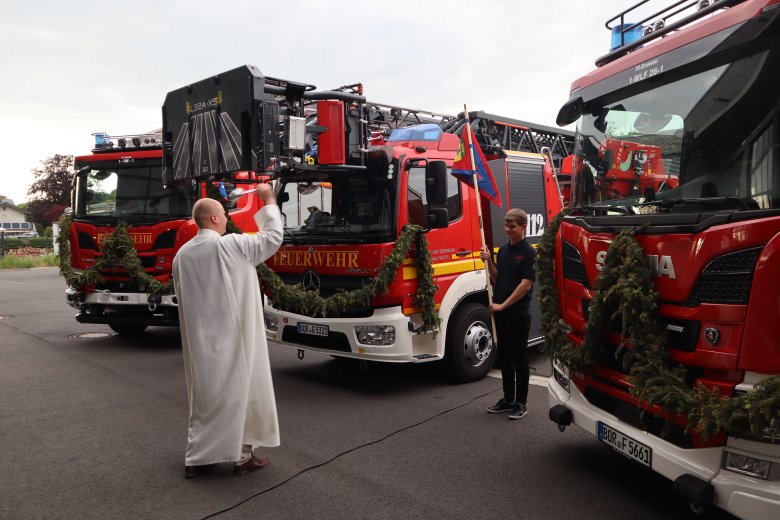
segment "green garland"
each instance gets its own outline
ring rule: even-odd
[[[542,330],[546,338],[544,352],[578,371],[587,370],[605,350],[609,325],[619,323],[622,339],[615,355],[619,355],[628,343],[623,359],[623,367],[629,374],[632,396],[660,406],[666,411],[667,427],[664,434],[669,432],[672,417],[677,414],[687,416],[689,428],[708,439],[724,429],[734,434],[747,433],[762,435],[765,431],[776,432],[780,426],[780,377],[774,376],[759,383],[749,392],[733,397],[721,397],[715,389],[709,389],[700,382],[692,389],[687,381],[684,367],[673,363],[665,346],[665,337],[657,322],[658,294],[655,290],[643,249],[634,237],[637,228],[623,230],[611,243],[596,288],[582,345],[577,348],[568,340],[567,331],[560,320],[554,273],[555,253],[555,239],[564,216],[560,213],[550,224],[538,247],[539,254],[536,266],[540,289],[538,295],[542,312]]]
[[[426,237],[419,226],[411,225],[405,228],[379,272],[368,284],[360,289],[338,293],[324,299],[315,291],[305,291],[299,286],[285,284],[265,263],[257,267],[258,278],[266,282],[275,305],[279,309],[315,317],[337,317],[353,306],[370,306],[373,297],[386,293],[406,255],[415,246],[418,272],[418,285],[413,304],[422,308],[422,326],[419,331],[438,333],[440,318],[435,308],[434,296],[438,288],[433,281],[433,270]],[[64,216],[59,221],[58,248],[60,273],[70,287],[82,290],[89,286],[98,287],[105,280],[100,271],[109,269],[124,268],[138,287],[152,295],[174,294],[172,281],[162,283],[144,271],[126,224],[120,221],[113,232],[103,243],[101,250],[103,254],[96,263],[77,275],[72,268],[69,235],[72,217]],[[225,205],[216,188],[209,183],[206,194]],[[243,233],[228,216],[227,233]]]
[[[63,216],[59,222],[58,244],[59,266],[60,273],[65,279],[67,285],[78,290],[84,290],[87,286],[100,287],[105,280],[100,271],[125,269],[130,279],[137,285],[139,289],[153,296],[159,296],[173,294],[173,285],[171,280],[164,283],[145,272],[137,253],[134,242],[128,230],[126,223],[120,221],[112,233],[105,239],[100,247],[102,256],[96,260],[95,264],[87,268],[80,274],[76,274],[72,268],[69,235],[72,220],[72,216]]]
[[[433,281],[433,270],[426,238],[419,226],[409,225],[404,230],[396,242],[393,250],[387,257],[377,276],[373,278],[362,288],[338,293],[326,298],[321,297],[317,291],[304,290],[301,286],[285,284],[278,275],[264,264],[257,267],[258,277],[266,283],[275,307],[281,310],[313,317],[338,317],[351,307],[370,306],[373,297],[386,293],[407,254],[415,245],[418,274],[418,288],[415,294],[414,305],[422,307],[422,322],[421,332],[433,332],[435,337],[440,324],[440,318],[435,308],[434,296],[438,288]]]

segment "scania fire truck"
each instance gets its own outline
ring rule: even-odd
[[[267,294],[264,311],[269,342],[301,351],[311,350],[364,360],[419,363],[447,359],[456,378],[469,381],[486,375],[495,356],[487,307],[486,280],[479,253],[481,243],[474,191],[447,173],[459,147],[464,118],[429,118],[420,125],[396,127],[389,132],[376,131],[369,104],[358,92],[316,93],[308,86],[291,82],[273,82],[254,67],[245,66],[169,93],[166,103],[165,141],[172,143],[165,170],[171,179],[221,174],[241,167],[273,175],[285,227],[283,247],[266,263],[285,283],[325,297],[366,286],[379,272],[408,223],[425,228],[437,289],[434,299],[441,322],[439,333],[421,331],[422,312],[413,302],[419,279],[414,257],[406,257],[386,291],[374,297],[369,305],[352,305],[336,317],[301,314],[280,308],[271,293]],[[524,207],[530,214],[529,240],[538,240],[549,217],[560,211],[560,196],[552,164],[571,152],[573,133],[480,113],[471,113],[472,124],[489,160],[505,204]],[[503,241],[503,211],[492,211],[483,200],[488,244]],[[193,171],[193,154],[197,147],[231,159],[224,167]],[[316,119],[308,119],[309,110],[316,110]],[[201,130],[202,120],[211,131]]]
[[[103,254],[101,245],[115,230],[120,221],[125,223],[145,273],[164,283],[170,279],[173,258],[177,250],[198,232],[191,219],[191,208],[196,199],[207,194],[206,183],[174,183],[164,186],[162,180],[162,148],[161,135],[159,131],[141,135],[111,136],[104,133],[95,134],[95,147],[90,155],[76,156],[71,205],[72,222],[68,231],[72,268],[77,275],[92,267]],[[176,295],[150,295],[147,288],[129,276],[127,270],[121,267],[104,267],[101,272],[102,280],[96,285],[66,288],[66,302],[79,311],[75,318],[81,323],[95,323],[106,324],[120,335],[136,335],[150,326],[179,326]],[[248,232],[257,231],[252,216],[262,202],[251,193],[231,204],[230,214],[237,226]],[[226,200],[231,186],[213,186],[218,194],[221,187]],[[245,171],[240,177],[248,183],[254,179]]]
[[[571,212],[562,219],[555,241],[554,269],[561,324],[575,348],[583,344],[597,284],[609,245],[621,230],[632,228],[648,259],[658,297],[658,322],[665,330],[666,344],[673,366],[683,371],[690,390],[699,384],[718,391],[722,400],[742,396],[780,373],[780,344],[773,328],[780,320],[780,135],[780,2],[776,0],[707,0],[677,3],[639,21],[642,1],[606,23],[623,43],[596,62],[597,69],[572,83],[570,100],[560,110],[557,122],[563,126],[577,121]],[[549,386],[550,417],[562,429],[573,423],[617,451],[673,481],[675,489],[697,512],[712,504],[744,519],[780,519],[780,425],[777,416],[761,431],[725,431],[706,437],[684,417],[668,413],[662,403],[645,401],[635,394],[622,359],[632,346],[622,342],[619,327],[612,331],[592,367],[575,371],[556,360]],[[644,35],[629,43],[624,36],[644,26]]]

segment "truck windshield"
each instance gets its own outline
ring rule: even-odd
[[[77,177],[75,217],[114,217],[131,222],[138,219],[147,219],[151,216],[166,218],[174,218],[189,217],[194,202],[191,187],[187,184],[176,184],[163,188],[161,167],[156,160],[154,165],[135,164],[124,167],[115,164],[97,167],[93,164],[91,170]]]
[[[307,174],[306,179],[283,179],[277,198],[283,217],[285,229],[285,242],[300,243],[336,242],[359,243],[379,243],[387,240],[394,235],[397,178],[384,169],[362,172],[317,172],[315,178]]]
[[[616,215],[628,215],[638,213],[692,211],[692,207],[720,209],[752,210],[780,208],[780,104],[776,93],[780,51],[772,49],[663,84],[647,79],[625,88],[626,96],[611,95],[586,105],[586,114],[578,120],[575,159],[575,207],[602,209]]]

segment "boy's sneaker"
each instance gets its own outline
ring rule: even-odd
[[[523,418],[527,413],[527,406],[521,403],[513,407],[512,412],[507,417],[512,420],[517,420]]]
[[[505,413],[514,409],[514,405],[503,398],[501,398],[496,404],[487,408],[488,413],[496,414],[499,413]]]

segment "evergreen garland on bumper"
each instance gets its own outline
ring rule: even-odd
[[[583,343],[578,348],[567,338],[568,332],[560,317],[554,273],[555,259],[555,239],[564,216],[561,212],[549,225],[539,244],[536,272],[540,287],[538,296],[542,312],[541,325],[545,337],[544,352],[576,371],[588,370],[599,356],[623,356],[623,368],[628,372],[632,396],[662,407],[669,413],[661,415],[668,420],[665,434],[670,430],[672,416],[679,414],[688,417],[687,428],[709,438],[723,430],[736,434],[764,435],[768,430],[773,438],[780,427],[780,377],[774,376],[759,383],[749,392],[731,397],[721,397],[716,389],[709,389],[700,382],[692,389],[687,380],[685,368],[673,362],[665,345],[665,337],[657,321],[658,294],[655,290],[643,249],[633,236],[639,229],[624,229],[613,241],[608,250],[591,305]],[[620,342],[613,355],[607,341],[610,329],[620,332]]]
[[[326,298],[321,297],[318,292],[305,290],[299,285],[289,285],[284,283],[279,276],[264,264],[257,267],[258,277],[266,283],[275,307],[280,310],[313,317],[334,318],[340,316],[351,307],[370,306],[372,298],[386,293],[404,259],[414,245],[416,249],[416,255],[418,275],[418,287],[413,304],[422,308],[423,325],[419,331],[437,333],[440,321],[434,302],[434,296],[437,290],[433,277],[433,270],[426,238],[419,226],[410,225],[405,228],[396,242],[393,250],[387,257],[377,276],[362,288],[338,293]]]
[[[97,287],[105,280],[100,271],[124,269],[132,281],[142,290],[154,296],[173,294],[173,285],[171,280],[164,283],[145,272],[137,253],[133,239],[128,230],[126,223],[119,221],[114,231],[105,239],[100,247],[102,254],[93,265],[84,270],[81,274],[75,274],[71,264],[71,253],[69,243],[69,232],[73,217],[67,216],[60,219],[58,238],[59,270],[67,285],[81,291],[90,286]]]

